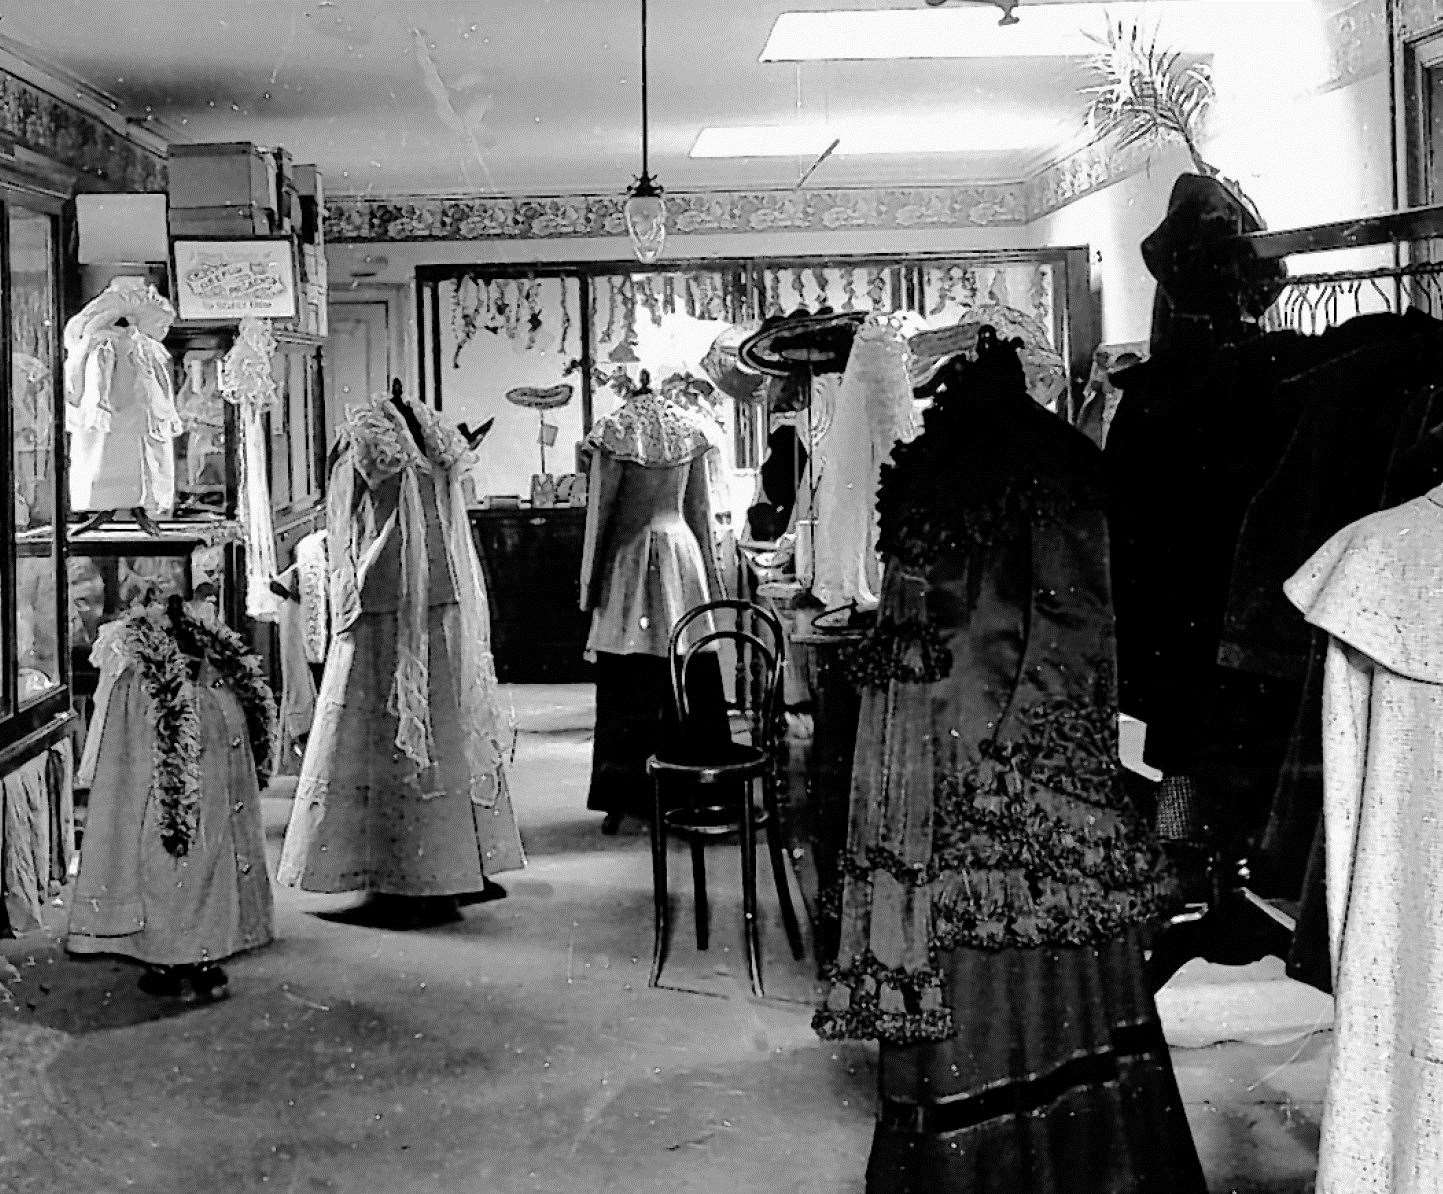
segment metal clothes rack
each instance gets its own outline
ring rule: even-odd
[[[1237,237],[1261,260],[1280,260],[1312,254],[1371,248],[1391,249],[1391,261],[1381,265],[1290,274],[1278,299],[1261,320],[1266,331],[1286,328],[1314,334],[1355,316],[1375,312],[1399,313],[1411,307],[1443,319],[1443,204],[1293,229],[1251,233]],[[1246,964],[1271,955],[1288,958],[1296,925],[1296,909],[1292,903],[1265,898],[1252,889],[1249,859],[1217,853],[1209,861],[1209,894],[1206,904],[1196,905],[1167,923],[1157,935],[1149,960],[1149,978],[1154,992],[1193,957],[1228,965]]]
[[[1443,316],[1443,260],[1423,262],[1356,270],[1290,275],[1283,293],[1261,322],[1266,330],[1292,329],[1307,334],[1317,334],[1352,317],[1378,312],[1398,313],[1407,306],[1434,316]]]

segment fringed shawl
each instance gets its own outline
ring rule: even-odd
[[[415,442],[401,412],[385,398],[352,408],[342,435],[343,454],[334,470],[328,504],[327,550],[333,578],[333,611],[338,619],[348,616],[357,602],[358,539],[355,477],[372,486],[399,475],[400,497],[397,512],[401,546],[396,672],[387,707],[398,719],[395,745],[423,772],[435,762],[430,712],[429,568],[421,485],[431,485],[445,541],[446,562],[456,595],[460,625],[459,641],[446,641],[456,681],[474,804],[494,808],[504,785],[503,717],[491,648],[489,605],[468,522],[461,480],[472,457],[463,436],[443,424],[433,410],[408,402],[422,430],[423,444]]]

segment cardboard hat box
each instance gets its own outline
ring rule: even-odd
[[[171,146],[169,158],[169,192],[172,208],[197,208],[229,206],[257,206],[275,209],[277,202],[277,165],[275,155],[249,142],[228,142]]]
[[[242,237],[269,236],[286,230],[278,225],[274,208],[247,203],[246,205],[221,205],[184,208],[172,207],[169,213],[170,234],[173,238],[191,236]]]

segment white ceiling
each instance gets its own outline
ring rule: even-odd
[[[416,3],[356,0],[4,0],[0,34],[28,55],[80,77],[175,141],[248,140],[287,148],[295,160],[319,164],[331,193],[542,193],[624,189],[639,164],[639,0],[433,0]],[[669,189],[791,185],[809,159],[692,160],[687,155],[703,126],[952,121],[962,128],[1006,117],[1055,121],[1059,143],[1081,130],[1087,74],[1080,59],[1055,57],[760,64],[758,57],[780,12],[922,6],[922,0],[650,0],[653,171]],[[819,169],[811,185],[1017,179],[1047,156],[1031,147],[969,154],[832,158]],[[1035,1],[1019,9],[1023,22],[1044,19]]]

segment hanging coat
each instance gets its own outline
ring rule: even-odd
[[[1437,978],[1443,959],[1443,910],[1438,899],[1438,876],[1443,870],[1443,823],[1437,812],[1443,781],[1443,486],[1425,496],[1361,520],[1337,534],[1286,585],[1287,594],[1311,623],[1330,635],[1325,677],[1324,746],[1327,905],[1336,1003],[1335,1046],[1324,1111],[1317,1194],[1430,1194],[1443,1188],[1443,1003],[1438,999]]]

